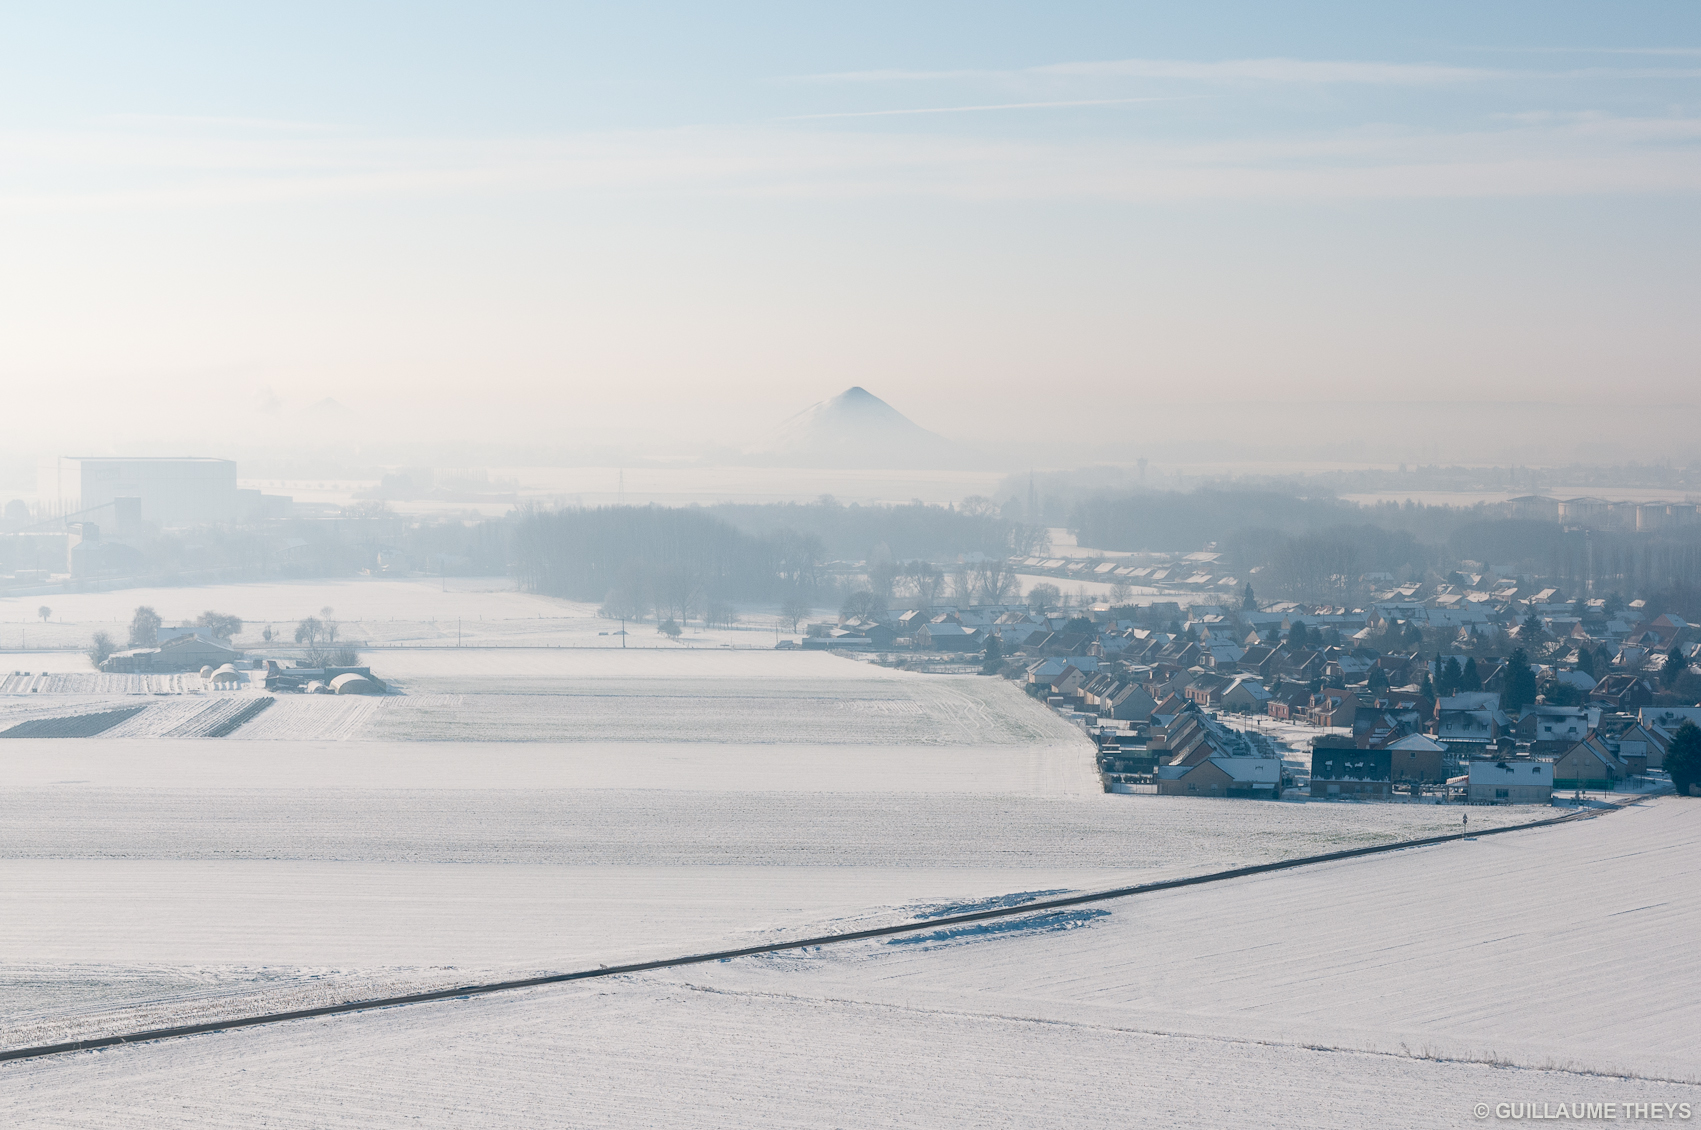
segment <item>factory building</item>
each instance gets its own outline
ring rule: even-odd
[[[252,522],[287,516],[290,499],[237,487],[237,464],[232,460],[196,457],[61,457],[41,466],[38,492],[44,500],[54,500],[60,514],[86,514],[108,526],[120,537],[131,535],[131,525],[144,522],[163,528],[179,528],[223,522]]]

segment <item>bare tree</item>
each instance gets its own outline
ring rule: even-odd
[[[969,567],[964,564],[958,564],[952,571],[952,599],[959,604],[968,605],[973,603],[974,589],[973,579]]]
[[[857,617],[870,618],[876,616],[881,609],[880,603],[873,592],[866,590],[859,590],[848,595],[841,606],[841,621]]]
[[[162,624],[162,619],[150,606],[138,606],[134,612],[129,631],[129,647],[152,647],[158,644],[158,631]]]
[[[928,562],[915,562],[913,574],[916,598],[921,605],[930,607],[938,603],[944,592],[945,586],[945,576],[939,568]]]
[[[1009,546],[1011,553],[1017,557],[1038,556],[1048,553],[1050,549],[1050,533],[1045,527],[1034,525],[1013,524],[1010,531]]]
[[[1019,584],[1014,567],[1008,559],[984,557],[979,561],[975,562],[971,570],[972,591],[980,603],[991,604],[1002,604],[1019,594]]]
[[[116,648],[114,643],[108,634],[103,631],[98,631],[93,636],[86,654],[97,669],[113,654]]]
[[[890,600],[895,594],[896,584],[904,569],[889,560],[876,563],[871,563],[867,571],[868,584],[872,592],[883,600]]]
[[[796,632],[798,623],[809,615],[812,610],[811,604],[798,594],[786,598],[781,607],[782,619],[789,622],[791,631]]]
[[[1027,600],[1030,609],[1042,615],[1061,606],[1062,594],[1057,586],[1048,582],[1034,584],[1029,590]]]
[[[238,617],[209,610],[202,613],[196,621],[196,626],[208,628],[214,637],[228,642],[242,631],[243,621]]]
[[[704,617],[706,626],[724,626],[730,629],[735,623],[737,618],[736,611],[730,603],[719,599],[710,599],[707,603]]]

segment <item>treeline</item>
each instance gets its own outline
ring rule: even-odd
[[[1044,541],[1028,529],[991,514],[914,503],[892,507],[842,505],[826,501],[810,504],[744,505],[701,508],[611,507],[528,513],[514,521],[511,544],[512,571],[527,591],[601,603],[608,614],[664,620],[700,616],[712,622],[730,614],[733,602],[836,599],[844,570],[828,570],[830,561],[866,562],[867,585],[879,595],[1010,594],[1016,586],[1009,556],[1034,550]],[[928,559],[951,561],[961,555],[973,560],[940,568]]]
[[[1619,528],[1567,529],[1554,522],[1503,517],[1487,506],[1460,508],[1389,502],[1363,506],[1332,498],[1308,498],[1271,490],[1216,487],[1191,491],[1142,491],[1122,494],[1100,493],[1075,502],[1069,512],[1069,523],[1082,544],[1105,549],[1137,551],[1197,550],[1213,545],[1243,570],[1259,569],[1260,592],[1318,601],[1350,595],[1365,573],[1386,573],[1397,579],[1446,579],[1469,563],[1538,576],[1572,590],[1641,595],[1666,594],[1675,611],[1688,606],[1685,594],[1701,586],[1701,523],[1641,532]]]
[[[508,572],[511,523],[503,521],[421,523],[376,509],[368,516],[324,520],[292,519],[260,526],[210,525],[181,530],[146,529],[120,542],[109,535],[100,545],[102,561],[94,576],[165,585],[407,572],[455,575],[501,575]],[[61,531],[38,534],[0,534],[0,574],[33,569],[57,574],[67,568],[67,537]]]
[[[697,616],[713,621],[730,617],[730,602],[813,595],[821,586],[822,547],[818,538],[786,529],[758,538],[698,508],[610,507],[529,513],[518,520],[512,535],[512,569],[522,589],[577,600],[602,602],[608,615],[638,618],[653,614],[659,621]]]
[[[969,499],[963,507],[930,505],[917,502],[892,506],[840,504],[828,497],[812,503],[722,504],[704,508],[706,512],[754,536],[766,538],[788,531],[816,538],[829,560],[857,561],[887,559],[896,561],[939,560],[976,552],[988,556],[1025,555],[1038,549],[1044,532],[1004,519],[987,499]]]
[[[1220,543],[1241,531],[1264,530],[1289,533],[1338,525],[1358,518],[1357,507],[1334,499],[1309,499],[1272,491],[1205,489],[1191,492],[1153,491],[1122,495],[1095,495],[1074,504],[1067,520],[1081,544],[1107,550],[1138,551],[1168,551],[1203,548],[1207,543]]]

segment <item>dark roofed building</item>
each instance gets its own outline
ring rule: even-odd
[[[1357,748],[1350,737],[1321,737],[1313,740],[1313,746],[1310,790],[1313,797],[1367,797],[1384,798],[1392,795],[1391,752],[1387,749],[1374,750]]]

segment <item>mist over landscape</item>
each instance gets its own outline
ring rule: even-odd
[[[1335,1127],[1692,1121],[1701,1105],[1701,886],[1695,880],[1701,761],[1701,16],[1667,4],[1054,6],[100,5],[9,13],[0,48],[0,1124],[23,1127],[763,1126]]]

